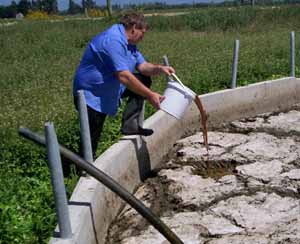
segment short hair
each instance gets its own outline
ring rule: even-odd
[[[128,13],[127,13],[120,18],[120,23],[123,24],[126,30],[131,29],[135,24],[137,29],[148,29],[148,25],[147,21],[145,17],[142,13],[138,12],[130,12]]]

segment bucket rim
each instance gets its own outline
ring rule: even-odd
[[[189,96],[193,99],[195,99],[196,95],[196,93],[186,86],[184,84],[184,88],[183,89],[182,85],[175,81],[172,81],[168,82],[168,87],[171,87],[175,89],[180,92],[182,92]]]

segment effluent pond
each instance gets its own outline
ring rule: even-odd
[[[209,155],[206,150],[201,132],[177,141],[170,153],[170,157],[154,170],[153,177],[147,179],[136,189],[135,196],[155,213],[177,234],[184,243],[207,244],[259,244],[300,243],[300,112],[300,105],[296,104],[290,111],[262,114],[255,117],[230,122],[208,132]],[[134,210],[130,206],[126,205],[110,227],[106,243],[143,244],[168,243],[165,238]]]

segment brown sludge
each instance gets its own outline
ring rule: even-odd
[[[208,144],[208,133],[206,125],[207,118],[206,116],[206,112],[200,99],[199,96],[196,95],[194,101],[196,104],[200,112],[201,116],[202,131],[203,135],[204,144],[207,150],[207,154],[209,149]]]

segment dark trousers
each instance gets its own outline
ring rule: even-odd
[[[128,89],[126,89],[122,95],[122,98],[128,98],[125,108],[122,115],[122,121],[121,130],[122,132],[127,131],[125,132],[134,131],[138,131],[138,127],[143,125],[139,125],[139,118],[143,110],[144,101],[144,97],[141,96],[133,92]],[[96,111],[88,106],[87,107],[89,124],[91,139],[92,150],[94,160],[96,157],[96,152],[103,128],[104,123],[106,116],[106,114]],[[139,74],[134,74],[136,78],[140,80],[143,84],[149,88],[151,85],[152,81],[150,77]],[[77,97],[74,97],[74,102],[77,110]],[[82,152],[79,153],[82,155]]]
[[[145,98],[135,93],[128,89],[126,89],[121,97],[124,98],[128,97],[125,109],[124,110],[122,116],[122,121],[121,132],[137,132],[139,128],[139,127],[143,127],[142,126],[140,119],[141,113],[143,113],[144,100]],[[150,88],[152,81],[150,77],[142,75],[143,74],[134,74],[136,78],[140,80],[146,87]]]

